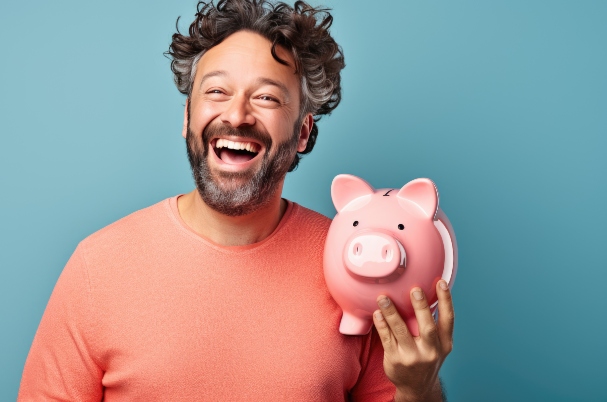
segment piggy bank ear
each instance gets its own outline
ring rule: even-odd
[[[331,190],[331,196],[336,209],[338,212],[342,211],[345,207],[353,201],[362,197],[374,194],[374,189],[364,180],[352,175],[342,174],[335,177],[332,183]]]
[[[434,220],[438,207],[438,192],[436,186],[431,180],[425,178],[421,178],[409,182],[401,188],[397,194],[399,201],[409,201],[415,204],[424,215]]]

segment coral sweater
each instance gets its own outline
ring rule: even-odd
[[[179,216],[176,196],[132,214],[91,235],[80,243],[58,279],[39,326],[24,367],[18,401],[64,400],[77,401],[345,401],[390,401],[394,394],[394,386],[387,380],[382,367],[383,349],[375,331],[366,336],[345,336],[337,332],[342,312],[327,291],[322,270],[322,258],[325,236],[331,220],[292,202],[274,233],[261,242],[245,246],[225,247],[213,243],[192,231]]]

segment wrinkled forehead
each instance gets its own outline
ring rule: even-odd
[[[260,77],[272,79],[282,83],[291,91],[299,92],[300,79],[295,69],[295,61],[292,54],[282,46],[276,46],[275,50],[278,57],[288,64],[282,64],[273,57],[271,52],[272,44],[269,40],[259,34],[249,31],[238,31],[225,39],[217,45],[211,48],[203,55],[198,63],[195,84],[200,85],[201,78],[211,72],[218,71],[222,72],[223,78],[244,83],[248,81],[255,80]]]

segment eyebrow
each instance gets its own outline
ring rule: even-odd
[[[286,102],[290,100],[289,92],[287,88],[283,83],[265,77],[261,77],[257,79],[255,83],[259,86],[264,85],[268,85],[277,87],[282,93],[285,98]]]
[[[213,77],[220,76],[226,76],[227,74],[227,72],[223,70],[215,70],[204,75],[201,80],[199,87],[199,89],[202,88],[203,85],[206,80]]]

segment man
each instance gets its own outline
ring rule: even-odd
[[[453,311],[449,290],[437,285],[440,315],[436,326],[421,290],[412,288],[411,297],[420,326],[420,337],[412,337],[390,301],[380,295],[374,317],[375,329],[368,336],[343,336],[337,331],[342,312],[327,292],[322,271],[322,252],[329,219],[281,198],[285,174],[296,167],[300,154],[311,151],[318,132],[314,120],[336,108],[340,99],[340,72],[344,65],[341,51],[328,32],[332,17],[301,2],[292,7],[251,0],[230,0],[201,6],[187,36],[175,33],[169,53],[178,88],[187,95],[183,131],[197,189],[190,193],[173,197],[130,215],[82,240],[59,278],[38,329],[24,369],[18,400],[87,400],[332,401],[441,401],[438,370],[452,347]]]

